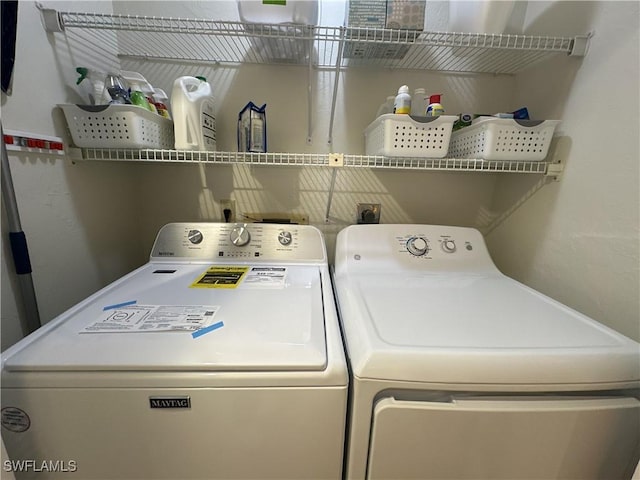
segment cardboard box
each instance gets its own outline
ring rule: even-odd
[[[349,27],[412,30],[416,30],[405,39],[411,43],[424,28],[426,0],[349,0],[347,21]],[[392,33],[379,34],[356,32],[347,34],[347,39],[354,39],[345,44],[344,57],[350,59],[366,59],[370,58],[393,59],[403,59],[409,51],[410,46],[405,43],[385,42],[386,37],[392,41]],[[370,40],[377,40],[375,43]]]
[[[417,30],[422,31],[424,27],[426,0],[349,0],[348,5],[348,11],[347,26],[354,27],[383,28]]]
[[[422,31],[424,28],[426,0],[387,0],[386,17],[385,27],[389,29],[398,29],[417,30]]]
[[[348,16],[347,25],[352,27],[385,28],[386,23],[387,5],[387,0],[348,0]]]

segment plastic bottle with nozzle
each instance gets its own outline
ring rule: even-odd
[[[434,94],[429,96],[429,104],[426,111],[426,117],[433,117],[438,116],[444,114],[445,111],[443,107],[440,103],[442,94]]]
[[[80,86],[89,102],[92,105],[102,105],[111,103],[112,98],[105,89],[105,80],[108,73],[85,67],[77,67],[76,72],[80,75],[76,81],[76,85]]]
[[[129,82],[130,88],[130,99],[131,103],[152,112],[157,113],[157,111],[154,106],[153,109],[151,105],[143,91],[141,86],[137,82],[131,81]]]
[[[121,75],[128,83],[131,89],[131,102],[136,105],[140,106],[154,113],[159,113],[155,104],[153,97],[154,89],[144,76],[138,72],[130,71],[122,71]]]
[[[158,114],[168,119],[172,119],[168,108],[169,103],[169,99],[167,95],[163,90],[158,88],[154,88],[154,92],[152,96],[157,110]]]
[[[126,82],[118,73],[110,73],[106,76],[104,84],[105,86],[104,90],[108,93],[102,95],[109,95],[110,100],[108,104],[131,104]]]

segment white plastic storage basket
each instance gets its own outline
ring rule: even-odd
[[[476,122],[472,125],[453,132],[448,156],[455,158],[477,158],[489,160],[536,161],[544,160],[547,154],[555,128],[561,122],[557,120],[536,121],[492,118],[487,118]]]
[[[367,155],[381,155],[393,157],[413,157],[442,158],[447,156],[453,124],[458,117],[442,115],[435,117],[413,117],[408,115],[386,114],[380,116],[365,129],[365,150]]]
[[[141,149],[145,148],[160,149],[174,149],[174,134],[172,121],[148,110],[134,105],[83,105],[65,104],[60,106],[64,113],[75,146],[83,148],[110,148],[117,149],[126,148]]]

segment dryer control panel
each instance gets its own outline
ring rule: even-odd
[[[457,253],[460,247],[469,252],[473,251],[475,242],[467,237],[462,237],[459,235],[453,235],[449,233],[433,234],[427,234],[423,232],[418,232],[414,234],[410,233],[396,236],[401,251],[405,251],[416,257],[429,258],[433,258],[442,254],[449,255]]]
[[[355,225],[346,228],[339,233],[336,242],[336,269],[347,268],[365,272],[369,271],[386,272],[416,270],[441,271],[487,269],[496,269],[486,248],[484,240],[480,232],[472,228],[429,225]]]
[[[278,262],[286,261],[297,262],[326,262],[326,251],[323,237],[320,231],[313,226],[248,223],[173,223],[164,226],[157,235],[151,254],[152,260],[183,258],[209,260],[231,261],[245,260],[253,263],[257,261]]]

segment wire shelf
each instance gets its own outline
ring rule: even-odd
[[[441,171],[468,171],[490,173],[522,173],[545,174],[548,166],[547,162],[531,161],[489,161],[481,159],[468,159],[446,158],[441,159],[423,158],[404,158],[396,157],[345,155],[345,166],[352,167],[420,170]]]
[[[389,68],[432,70],[454,72],[496,73],[513,74],[551,56],[562,54],[581,55],[573,51],[576,38],[568,37],[487,34],[447,32],[421,32],[406,30],[271,24],[255,24],[197,19],[70,12],[57,12],[60,29],[109,30],[117,32],[119,54],[123,56],[221,63],[278,63],[306,65],[311,64],[316,67],[354,67],[369,66]]]
[[[104,149],[84,148],[81,156],[85,160],[114,161],[127,161],[165,163],[243,164],[257,166],[296,166],[333,167],[328,154],[264,153],[219,152],[198,151],[115,149]],[[490,161],[479,159],[465,159],[445,158],[441,159],[421,158],[407,158],[361,155],[344,155],[343,167],[358,168],[403,169],[417,170],[498,173],[515,173],[546,174],[549,163],[537,161]]]

